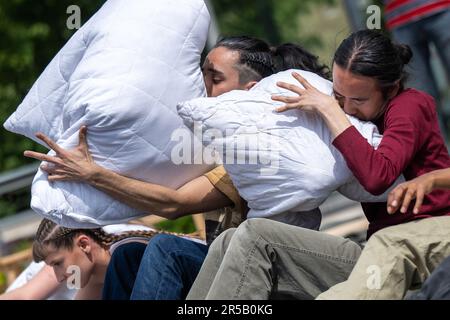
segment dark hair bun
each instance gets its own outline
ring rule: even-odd
[[[395,47],[403,64],[405,65],[409,63],[413,55],[413,53],[411,49],[408,45],[404,44],[395,44]]]

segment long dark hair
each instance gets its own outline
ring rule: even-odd
[[[355,74],[373,78],[377,80],[380,87],[385,96],[389,90],[398,82],[402,90],[407,76],[403,66],[408,64],[412,57],[412,52],[408,45],[394,44],[389,37],[379,31],[371,30],[362,30],[353,33],[340,44],[334,56],[334,63],[341,67]]]
[[[299,45],[291,43],[286,43],[273,48],[273,51],[278,71],[281,71],[291,69],[299,69],[312,72],[317,74],[326,79],[331,79],[331,73],[329,67],[319,62],[318,57],[314,55]]]
[[[330,73],[328,67],[319,63],[318,58],[300,46],[290,43],[286,43],[276,47],[272,47],[265,41],[253,37],[243,36],[225,37],[216,43],[215,48],[220,47],[224,47],[230,50],[239,52],[239,63],[235,66],[239,72],[240,83],[245,83],[251,81],[258,81],[277,72],[289,69],[300,69],[316,73],[325,78],[330,79]]]

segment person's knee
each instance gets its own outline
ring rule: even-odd
[[[128,243],[118,246],[113,252],[111,258],[112,263],[116,262],[121,262],[137,256],[142,256],[143,253],[145,249],[145,244],[136,242],[131,242],[133,243]]]
[[[411,254],[411,248],[415,247],[412,243],[414,240],[403,237],[405,235],[391,231],[389,227],[375,232],[368,240],[363,250],[364,256],[372,264],[378,264],[378,261],[387,259],[392,262],[395,261],[399,261],[404,259]]]
[[[174,235],[166,234],[157,234],[151,238],[149,243],[147,246],[147,251],[160,252],[161,252],[165,253],[174,249],[175,248],[177,248],[177,244],[176,244],[179,239],[179,237]]]
[[[359,258],[362,252],[363,248],[357,243],[349,239],[345,239],[342,243],[343,254],[349,259],[353,260],[356,262]]]
[[[175,242],[177,237],[173,235],[165,234],[157,234],[151,238],[146,248],[142,258],[139,273],[143,272],[144,269],[146,274],[153,274],[153,272],[159,273],[172,263],[173,259],[173,252],[179,249]]]
[[[380,230],[374,233],[369,239],[367,243],[367,245],[374,245],[381,246],[385,247],[390,246],[395,242],[397,242],[400,240],[396,233],[391,231],[391,228],[388,227]]]
[[[236,230],[236,228],[231,228],[224,231],[212,242],[208,251],[209,253],[218,252],[225,252]]]
[[[191,256],[196,257],[206,255],[207,246],[185,238],[174,235],[166,234],[158,234],[152,238],[146,248],[145,255],[146,259],[152,258],[155,259],[168,259],[166,258],[174,259],[183,258]]]
[[[237,229],[235,233],[234,238],[248,238],[253,239],[259,237],[264,237],[267,231],[271,230],[275,224],[280,223],[268,219],[260,218],[252,218],[243,222]]]

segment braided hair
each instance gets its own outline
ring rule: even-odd
[[[330,72],[328,67],[319,63],[318,58],[300,46],[290,43],[286,43],[276,47],[272,47],[263,40],[246,36],[235,36],[224,38],[216,43],[214,48],[223,47],[239,53],[239,60],[235,67],[239,73],[239,81],[241,85],[253,81],[259,81],[263,78],[278,72],[290,69],[300,69],[315,73],[327,79],[330,79]]]
[[[38,228],[32,250],[33,259],[36,263],[45,260],[49,253],[50,246],[57,249],[63,248],[69,250],[73,249],[75,237],[81,234],[87,235],[94,241],[106,250],[114,243],[126,238],[133,237],[138,237],[151,238],[157,234],[169,234],[181,236],[185,236],[187,235],[157,230],[138,230],[128,231],[118,234],[112,234],[105,232],[102,228],[88,229],[76,229],[68,228],[58,225],[52,221],[47,219],[43,219]]]
[[[239,60],[235,67],[239,73],[239,81],[241,85],[251,81],[258,81],[274,73],[275,71],[273,63],[272,54],[270,47],[265,41],[256,38],[245,36],[233,36],[231,37],[226,37],[217,42],[214,48],[220,47],[224,47],[232,51],[237,51],[239,54]]]

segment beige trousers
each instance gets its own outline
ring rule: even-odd
[[[403,299],[408,290],[419,288],[431,273],[446,257],[450,256],[450,216],[443,216],[418,220],[386,228],[375,233],[368,241],[348,279],[332,287],[317,297],[317,299]]]

